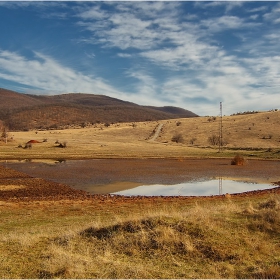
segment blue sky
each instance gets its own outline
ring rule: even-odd
[[[164,106],[168,105],[181,107],[201,115],[219,115],[219,104],[223,101],[223,114],[227,115],[242,111],[279,109],[280,97],[280,2],[256,1],[218,1],[214,2],[202,1],[162,1],[153,2],[143,1],[104,1],[81,1],[77,2],[57,1],[52,2],[46,1],[33,2],[29,1],[0,1],[0,87],[25,93],[40,94],[55,94],[75,92],[102,94],[143,105]]]

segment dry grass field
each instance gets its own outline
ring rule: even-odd
[[[9,132],[8,143],[0,142],[0,158],[4,159],[19,158],[144,158],[174,158],[197,157],[217,157],[232,156],[238,152],[255,157],[270,158],[279,158],[280,144],[280,111],[275,112],[261,112],[256,114],[229,116],[223,117],[223,140],[225,144],[222,148],[222,152],[218,154],[218,147],[209,142],[209,137],[219,136],[219,128],[220,118],[214,118],[204,117],[158,121],[130,123],[119,123],[108,126],[100,124],[84,128],[45,131]],[[31,148],[18,148],[19,144],[23,147],[29,140],[36,140],[41,143],[32,144]],[[155,140],[152,140],[154,133],[161,124],[162,126]],[[64,148],[57,147],[59,143],[67,146]]]
[[[160,278],[169,279],[234,278],[279,279],[280,273],[279,235],[280,229],[279,193],[247,197],[182,200],[178,199],[166,200],[157,199],[115,202],[108,199],[103,201],[81,200],[38,201],[13,203],[0,202],[0,278],[10,279],[23,278],[122,278]]]
[[[7,200],[0,198],[0,278],[12,279],[21,278],[166,278],[233,278],[280,279],[280,203],[279,188],[274,192],[259,192],[249,195],[182,198],[178,197],[168,198],[159,197],[135,199],[101,196],[97,199],[76,197],[71,199],[62,195],[58,197],[45,199],[39,196],[29,200],[28,197],[11,197]],[[0,159],[51,159],[116,158],[175,158],[181,160],[194,157],[198,158],[233,157],[238,153],[251,158],[280,159],[280,112],[264,112],[255,114],[223,117],[223,137],[226,143],[221,152],[208,142],[208,138],[219,133],[219,119],[214,120],[207,117],[151,122],[111,124],[108,128],[103,124],[90,127],[72,129],[43,131],[9,132],[8,142],[0,142]],[[21,175],[7,174],[14,171],[7,171],[0,179],[0,192],[10,192],[19,193],[23,190],[20,182],[31,181],[47,194],[49,190],[57,191],[58,187],[38,178],[31,178]],[[29,140],[39,141],[30,147],[23,148]],[[65,192],[72,191],[65,187]]]

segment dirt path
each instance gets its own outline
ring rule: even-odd
[[[162,128],[164,124],[162,123],[160,124],[159,124],[156,131],[153,136],[150,140],[151,142],[152,140],[152,142],[156,140],[159,135],[159,133],[160,133]]]

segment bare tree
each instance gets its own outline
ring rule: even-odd
[[[180,143],[184,143],[184,139],[182,135],[183,134],[177,134],[173,136],[171,140],[173,142]]]
[[[197,138],[194,137],[190,139],[190,144],[193,145],[197,139]]]
[[[4,126],[3,125],[2,130],[1,138],[4,142],[5,141],[6,144],[7,142],[8,136],[8,132],[6,127]]]
[[[212,145],[216,146],[219,145],[220,141],[220,137],[217,135],[213,135],[209,137],[208,140],[209,144]]]

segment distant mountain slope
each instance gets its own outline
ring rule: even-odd
[[[132,103],[128,102],[102,95],[86,94],[76,93],[72,93],[57,95],[49,95],[51,96],[43,95],[37,95],[23,94],[1,88],[0,89],[0,109],[5,108],[20,108],[38,105],[55,104],[72,104],[93,106],[129,104],[136,105]]]
[[[22,94],[12,91],[4,89],[0,89],[0,120],[4,121],[7,126],[12,130],[46,129],[57,128],[62,128],[69,127],[73,125],[78,125],[83,126],[99,122],[103,123],[130,122],[179,118],[197,117],[197,115],[181,108],[171,107],[167,107],[141,106],[133,103],[101,95],[73,93],[49,96]]]
[[[21,94],[16,92],[0,88],[0,108],[1,110],[6,109],[23,108],[21,107],[33,106],[41,104],[43,102],[36,98],[33,97],[35,96]]]
[[[173,114],[179,116],[186,117],[196,117],[199,116],[190,111],[186,110],[182,108],[170,106],[159,107],[147,106],[149,108],[153,109],[167,113]]]

